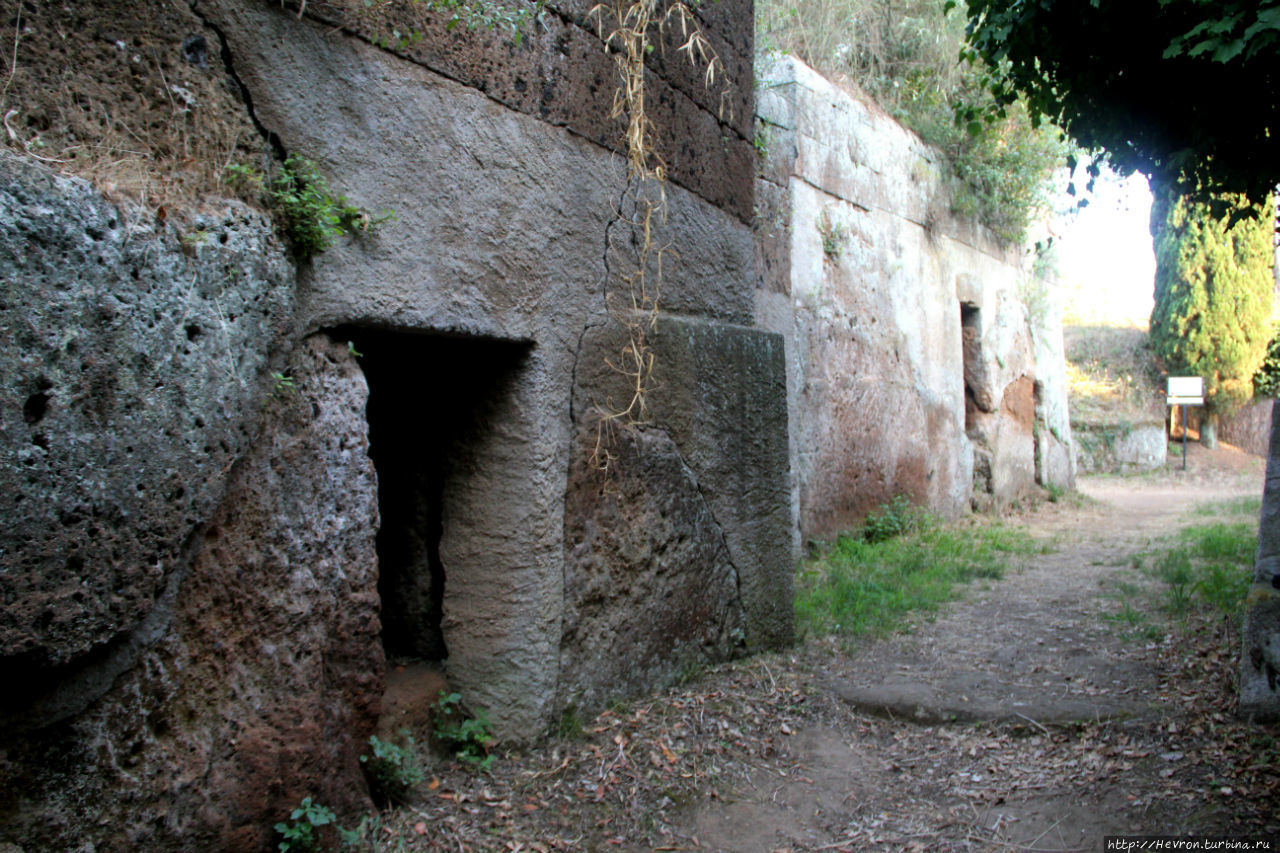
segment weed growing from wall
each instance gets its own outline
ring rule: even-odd
[[[843,225],[832,221],[829,211],[823,211],[818,227],[821,238],[824,256],[834,263],[838,261],[842,253],[847,234]]]
[[[610,262],[612,275],[621,288],[606,288],[607,310],[625,331],[626,341],[615,358],[607,360],[609,367],[626,379],[629,397],[626,401],[608,400],[597,408],[597,439],[590,460],[595,468],[609,474],[617,458],[611,449],[616,427],[629,427],[647,420],[646,396],[653,388],[654,356],[651,343],[658,317],[664,264],[674,259],[674,246],[656,241],[654,232],[666,219],[666,165],[653,146],[655,130],[646,107],[645,58],[654,48],[653,37],[678,32],[682,41],[678,49],[690,62],[705,69],[703,82],[710,87],[723,75],[723,64],[705,37],[690,7],[681,0],[611,0],[594,5],[587,17],[594,20],[605,49],[615,58],[620,80],[610,117],[626,119],[625,144],[627,167],[627,188],[615,222],[630,231],[636,257],[624,260],[615,253]]]
[[[277,218],[279,229],[299,259],[310,258],[330,248],[340,236],[366,231],[371,227],[392,218],[390,213],[375,220],[340,194],[331,191],[325,178],[313,161],[295,154],[288,157],[274,177],[269,180],[254,168],[241,164],[234,164],[226,168],[229,183],[241,192],[261,199]]]

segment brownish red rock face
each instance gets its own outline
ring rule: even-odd
[[[294,388],[266,401],[262,436],[230,475],[226,497],[204,529],[204,546],[193,563],[167,633],[85,713],[61,725],[5,742],[5,762],[26,771],[5,786],[3,801],[12,831],[33,849],[57,849],[86,807],[112,811],[115,819],[90,831],[102,850],[185,849],[263,850],[272,844],[272,825],[307,795],[347,814],[369,805],[358,757],[380,714],[383,662],[379,631],[374,544],[377,510],[363,417],[364,379],[347,348],[320,335],[309,339],[294,353]],[[68,825],[49,824],[49,814],[61,814]]]

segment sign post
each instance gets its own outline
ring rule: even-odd
[[[1182,405],[1183,423],[1183,434],[1182,438],[1183,460],[1182,470],[1186,471],[1187,447],[1187,406],[1192,405],[1203,406],[1203,379],[1199,377],[1177,377],[1169,376],[1167,380],[1167,394],[1166,401],[1169,406]]]

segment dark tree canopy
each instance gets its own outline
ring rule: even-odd
[[[1055,121],[1086,149],[1104,148],[1116,168],[1123,173],[1140,171],[1171,185],[1177,179],[1204,194],[1241,193],[1260,203],[1276,184],[1280,172],[1280,0],[968,0],[968,30],[973,51],[1007,73],[993,84],[998,101],[1010,104],[1020,90],[1035,115]]]

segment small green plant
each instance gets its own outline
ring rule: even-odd
[[[838,260],[842,252],[846,233],[843,226],[831,222],[828,216],[824,213],[818,227],[822,242],[822,248],[825,256],[833,262]]]
[[[704,662],[696,660],[689,660],[682,664],[675,677],[675,684],[682,686],[688,685],[697,681],[702,677],[706,670],[706,666]]]
[[[211,236],[211,232],[207,229],[200,228],[186,234],[180,239],[183,246],[189,249],[195,249],[208,242]]]
[[[277,175],[268,182],[259,170],[244,164],[231,164],[225,170],[228,184],[245,195],[260,198],[275,215],[282,233],[289,242],[296,257],[304,260],[329,249],[340,236],[366,231],[394,218],[394,214],[386,213],[374,219],[341,195],[333,193],[314,162],[300,155],[291,155],[283,163]]]
[[[296,155],[291,155],[271,183],[268,197],[271,208],[281,217],[283,230],[299,258],[309,258],[330,248],[339,236],[368,229],[369,218],[343,196],[331,193],[326,180],[312,160]]]
[[[753,141],[753,146],[758,156],[763,159],[768,157],[769,152],[772,141],[772,137],[771,126],[762,122],[757,124],[756,131]]]
[[[1053,503],[1061,501],[1066,494],[1066,490],[1062,487],[1054,483],[1048,483],[1044,485],[1048,496],[1048,500]]]
[[[272,394],[274,397],[283,398],[296,392],[296,387],[294,377],[283,372],[275,371],[271,375],[274,384]]]
[[[371,753],[360,756],[359,761],[363,764],[378,794],[388,801],[398,800],[423,780],[423,773],[417,762],[413,748],[414,740],[407,732],[401,732],[405,740],[404,746],[380,739],[375,735],[369,738]]]
[[[562,711],[558,722],[557,733],[559,737],[569,740],[581,740],[585,735],[585,725],[576,705],[570,705]]]
[[[226,182],[234,189],[251,196],[259,196],[264,192],[265,186],[262,173],[253,167],[246,164],[230,164],[225,169]]]
[[[313,802],[311,797],[306,797],[290,815],[290,823],[280,822],[274,825],[274,830],[282,837],[277,849],[282,853],[312,853],[321,849],[318,828],[335,824],[336,816],[332,810],[322,805]]]
[[[344,847],[370,851],[390,849],[379,845],[389,831],[383,818],[377,812],[363,815],[358,825],[353,828],[337,827],[338,837]],[[396,850],[403,850],[402,846]]]
[[[1209,566],[1198,585],[1198,591],[1207,602],[1226,617],[1232,617],[1241,613],[1252,579],[1249,572],[1229,564],[1217,563]]]
[[[912,505],[905,495],[897,495],[887,503],[881,505],[867,516],[864,522],[863,537],[868,543],[877,543],[909,533],[921,528],[924,523],[924,515]]]
[[[1187,611],[1193,590],[1194,577],[1190,557],[1186,552],[1179,550],[1171,550],[1159,557],[1154,564],[1154,570],[1157,577],[1167,585],[1168,605],[1169,610],[1176,615],[1182,615]]]
[[[461,707],[461,694],[441,692],[434,708],[434,726],[437,737],[454,751],[454,755],[462,762],[480,772],[486,772],[491,766],[495,757],[488,752],[493,740],[487,715],[483,709],[479,709],[471,716],[467,716]]]

